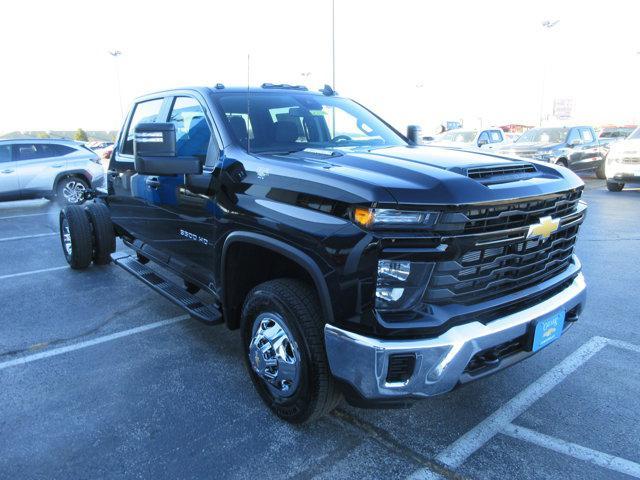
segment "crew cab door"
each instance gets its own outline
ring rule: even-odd
[[[18,198],[20,194],[20,190],[18,176],[13,159],[11,144],[2,144],[0,147],[0,199],[11,199]]]
[[[108,200],[114,223],[124,229],[136,244],[156,260],[207,286],[212,282],[213,247],[215,238],[215,218],[216,206],[211,189],[213,168],[217,160],[217,144],[211,140],[211,123],[198,97],[185,94],[140,102],[135,106],[110,163],[109,192]],[[199,175],[147,175],[136,172],[133,146],[135,127],[140,123],[150,123],[169,122],[174,124],[176,129],[176,156],[201,157],[204,164],[203,173]]]
[[[582,153],[581,166],[585,169],[589,169],[597,167],[601,159],[602,159],[599,144],[596,138],[595,133],[590,127],[580,127],[579,130],[582,143]]]

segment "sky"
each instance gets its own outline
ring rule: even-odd
[[[428,133],[445,121],[463,119],[466,126],[514,123],[537,124],[541,114],[550,115],[555,97],[573,99],[575,121],[596,124],[640,122],[640,4],[637,0],[581,1],[503,1],[335,0],[336,91],[360,102],[403,131],[408,124],[419,124]],[[162,89],[190,85],[246,85],[266,82],[304,84],[315,90],[332,81],[332,0],[210,1],[45,1],[23,0],[3,4],[0,51],[3,66],[0,78],[0,133],[17,130],[119,129],[122,121],[116,67],[118,71],[124,112],[136,96]],[[544,20],[559,21],[551,30],[541,26]],[[116,60],[108,54],[115,49],[123,53]]]

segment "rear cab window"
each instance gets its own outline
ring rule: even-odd
[[[580,135],[583,143],[591,143],[594,141],[594,137],[590,129],[588,128],[580,128]]]
[[[503,141],[503,138],[502,131],[498,130],[491,130],[489,131],[490,143],[498,143]]]

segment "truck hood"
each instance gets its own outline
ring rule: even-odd
[[[334,153],[319,153],[306,150],[286,155],[262,155],[265,159],[255,169],[263,168],[256,183],[278,183],[281,188],[298,190],[307,194],[340,200],[350,203],[367,203],[413,205],[462,205],[472,203],[501,201],[553,193],[583,186],[582,181],[572,172],[545,163],[504,157],[488,152],[476,152],[427,146],[409,147],[401,146],[362,150],[354,149],[342,149]],[[469,177],[467,171],[471,168],[512,166],[516,164],[534,165],[538,172],[508,181],[491,184]]]

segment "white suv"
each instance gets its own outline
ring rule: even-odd
[[[0,200],[13,200],[33,198],[57,198],[61,203],[70,204],[82,203],[86,189],[101,187],[104,182],[104,172],[97,154],[83,145],[70,140],[38,139],[16,139],[14,140],[0,140]]]
[[[631,183],[640,184],[640,126],[625,139],[611,144],[610,148],[605,161],[605,171],[608,190],[617,192],[622,190],[626,183]]]

